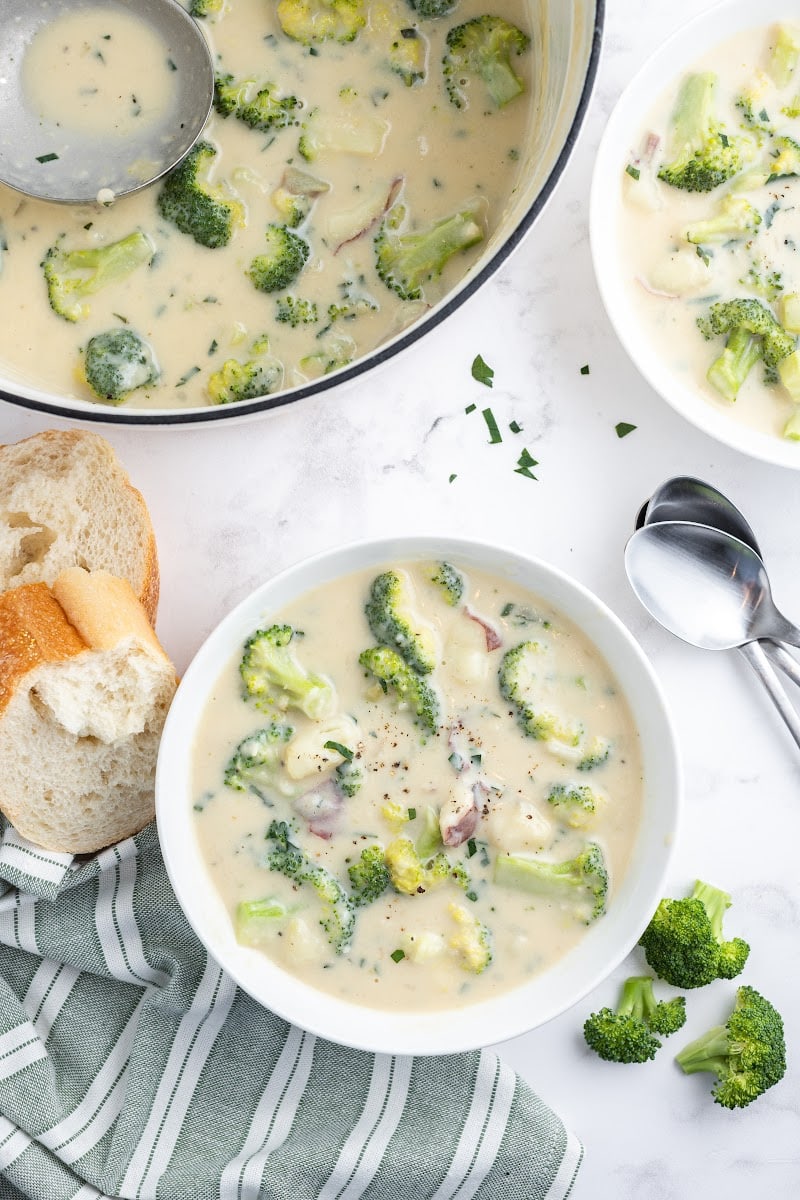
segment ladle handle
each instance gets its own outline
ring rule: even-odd
[[[768,640],[764,640],[760,643],[767,657],[773,665],[781,670],[796,684],[800,687],[800,664],[786,649],[782,644]]]
[[[791,703],[766,655],[764,650],[759,642],[753,641],[739,647],[740,651],[750,664],[769,694],[796,743],[800,748],[800,716]]]

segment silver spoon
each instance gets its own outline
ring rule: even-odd
[[[207,121],[213,99],[214,65],[202,29],[176,0],[53,0],[2,0],[0,7],[0,182],[38,199],[67,203],[110,202],[113,198],[138,190],[159,178],[185,157]],[[87,72],[97,72],[123,42],[132,24],[155,50],[150,65],[129,58],[142,71],[140,96],[113,67],[100,90]],[[46,73],[38,69],[39,62],[48,62],[46,46],[56,32],[61,56]],[[142,101],[147,78],[156,78],[146,95],[158,98],[149,106]],[[82,25],[93,35],[81,43],[78,31]]]
[[[746,658],[766,688],[798,745],[800,746],[800,717],[791,705],[758,641],[763,638],[779,639],[797,647],[800,643],[800,630],[781,614],[774,604],[766,571],[757,553],[748,544],[718,529],[681,520],[642,525],[630,538],[625,549],[625,565],[633,590],[646,609],[668,630],[686,642],[704,649],[737,649]]]
[[[681,521],[710,526],[727,533],[745,543],[762,559],[761,550],[755,534],[742,512],[732,501],[712,485],[692,477],[677,476],[663,482],[642,506],[637,516],[636,527],[667,521]],[[763,645],[766,656],[800,686],[800,664],[778,643],[765,638]]]

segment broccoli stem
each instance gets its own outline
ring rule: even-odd
[[[676,1060],[686,1074],[706,1071],[721,1075],[728,1070],[728,1059],[731,1048],[730,1038],[726,1026],[721,1025],[712,1028],[705,1034],[690,1043],[677,1054]]]
[[[712,363],[707,372],[707,380],[721,396],[732,403],[736,401],[739,391],[750,371],[762,354],[761,338],[752,335],[745,328],[738,328],[731,333],[724,349],[718,358]]]

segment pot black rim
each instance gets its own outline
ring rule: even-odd
[[[607,0],[596,0],[592,39],[586,72],[575,113],[562,148],[542,187],[528,210],[513,230],[479,272],[445,301],[437,310],[417,323],[386,347],[369,353],[349,367],[296,388],[234,406],[213,406],[206,409],[169,410],[115,410],[101,406],[77,410],[52,402],[21,396],[0,387],[0,399],[16,406],[53,415],[71,422],[82,420],[119,427],[143,427],[208,426],[223,421],[245,420],[290,405],[352,382],[403,352],[431,330],[442,323],[469,299],[494,275],[521,243],[544,208],[565,171],[585,120],[598,71]]]

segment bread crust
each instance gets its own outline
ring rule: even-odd
[[[100,469],[108,478],[111,484],[127,497],[132,519],[136,523],[141,544],[141,577],[131,581],[151,624],[155,626],[160,590],[160,576],[155,535],[147,506],[142,494],[133,485],[110,443],[98,434],[87,430],[70,429],[66,430],[47,430],[30,436],[16,443],[0,444],[0,478],[5,473],[17,480],[23,472],[41,471],[45,478],[50,467],[63,470],[64,464],[76,459],[82,454],[95,454]],[[75,546],[73,564],[96,568],[99,564],[82,562],[78,546]],[[44,582],[52,583],[52,579],[43,579]]]
[[[25,675],[42,664],[62,661],[87,650],[87,644],[69,621],[63,609],[45,583],[33,583],[0,594],[0,718],[5,710],[16,688]]]

